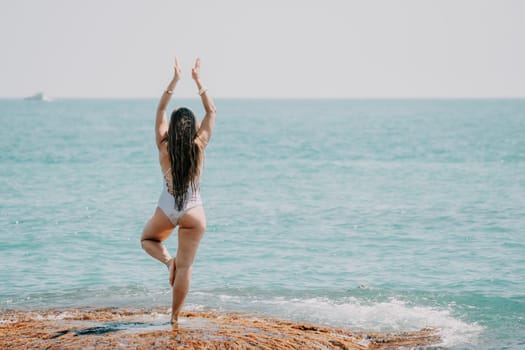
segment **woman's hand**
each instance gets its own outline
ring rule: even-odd
[[[172,78],[176,81],[180,80],[181,76],[181,70],[179,62],[177,57],[175,57],[174,74],[174,78]]]
[[[200,75],[200,58],[198,57],[197,56],[194,67],[192,69],[192,79],[196,81],[198,81],[200,78],[199,73]]]

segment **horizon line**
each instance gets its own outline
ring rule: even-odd
[[[336,96],[332,97],[328,96],[315,97],[309,96],[297,96],[293,97],[283,96],[263,96],[257,97],[253,96],[235,97],[230,97],[212,96],[213,99],[222,100],[232,99],[239,100],[498,100],[525,99],[525,96],[376,96],[350,96],[346,97]],[[109,100],[154,99],[158,99],[161,97],[149,96],[62,96],[54,96],[46,95],[51,101],[58,100],[102,100],[106,99]],[[29,96],[0,96],[0,100],[26,100]],[[195,100],[199,100],[201,97],[193,96],[174,96],[173,99]]]

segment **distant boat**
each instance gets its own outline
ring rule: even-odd
[[[37,93],[37,94],[30,96],[24,98],[24,100],[42,101],[46,101],[47,102],[51,101],[51,98],[50,98],[46,95],[43,93]]]

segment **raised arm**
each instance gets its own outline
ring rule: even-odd
[[[202,121],[199,129],[197,134],[204,147],[209,143],[212,134],[214,129],[215,123],[216,109],[212,99],[207,90],[202,83],[200,77],[200,58],[197,58],[194,66],[192,69],[192,77],[196,84],[206,113]]]
[[[166,89],[163,93],[158,104],[156,113],[155,130],[155,136],[157,147],[160,148],[162,140],[167,132],[169,124],[167,120],[166,114],[166,110],[172,95],[177,83],[180,79],[181,71],[178,60],[179,59],[175,58],[174,73],[173,77]]]

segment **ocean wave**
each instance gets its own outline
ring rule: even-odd
[[[295,321],[306,321],[314,323],[363,331],[393,332],[402,331],[414,331],[426,328],[438,328],[443,341],[441,345],[446,347],[469,346],[476,344],[480,335],[484,329],[481,325],[464,321],[454,315],[453,305],[445,308],[418,305],[414,305],[398,298],[392,297],[385,301],[373,301],[352,297],[348,297],[336,300],[318,297],[304,298],[268,297],[245,296],[199,292],[194,294],[194,303],[188,306],[201,310],[206,307],[216,308],[229,311],[235,310],[254,312]]]

